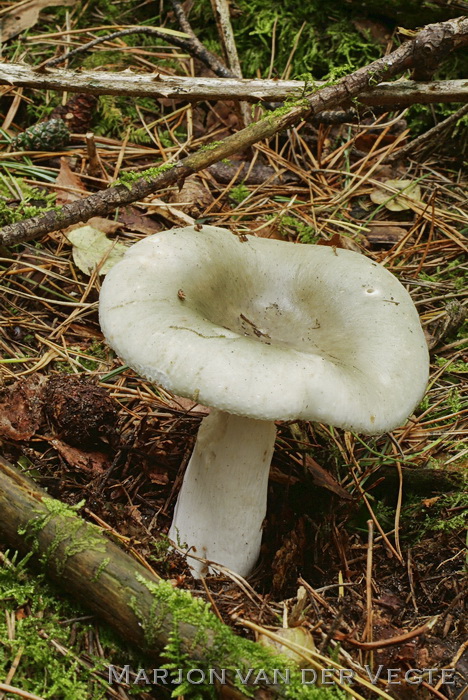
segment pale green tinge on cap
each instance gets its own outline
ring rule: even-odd
[[[100,299],[100,323],[105,336],[118,355],[141,375],[182,396],[189,397],[221,410],[258,419],[307,419],[369,434],[385,432],[403,423],[424,395],[428,377],[428,349],[416,310],[408,293],[391,273],[361,254],[325,246],[301,245],[247,236],[246,242],[220,228],[205,226],[199,231],[187,226],[151,236],[132,246],[121,261],[105,276]]]

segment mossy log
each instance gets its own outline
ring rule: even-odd
[[[182,685],[169,677],[167,689],[183,694],[189,689],[183,683],[189,670],[202,670],[208,679],[210,670],[214,670],[221,679],[225,674],[225,684],[196,686],[207,698],[215,696],[244,699],[250,698],[309,698],[319,700],[334,700],[345,697],[339,690],[302,685],[300,670],[291,662],[254,642],[238,636],[217,618],[204,601],[193,597],[189,592],[175,588],[167,581],[157,578],[105,536],[99,528],[77,516],[76,509],[50,497],[44,490],[0,457],[0,542],[25,554],[32,551],[35,555],[31,559],[63,590],[95,613],[119,633],[123,639],[145,653],[152,666],[167,662],[182,670]],[[272,684],[275,672],[287,674],[286,684]],[[248,676],[249,669],[259,670],[252,673]],[[263,670],[266,676],[258,676]]]
[[[413,468],[402,468],[404,495],[432,496],[457,491],[463,491],[466,487],[466,467],[459,468],[453,467],[444,469],[423,467]],[[400,480],[397,469],[393,466],[383,465],[378,470],[374,476],[378,484],[372,492],[377,495],[396,496],[398,492]]]

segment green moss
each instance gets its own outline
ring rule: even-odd
[[[236,4],[240,14],[232,20],[244,77],[266,77],[269,70],[272,47],[272,36],[276,33],[274,75],[280,77],[286,69],[296,39],[302,29],[291,63],[291,78],[308,71],[317,79],[325,78],[338,68],[355,69],[368,63],[378,57],[381,51],[372,41],[360,34],[350,21],[353,9],[346,2],[324,3],[320,0],[314,0],[301,4],[291,0],[286,0],[279,4],[269,4],[261,0],[239,0]],[[191,20],[198,30],[197,35],[213,50],[220,52],[215,23],[209,0],[201,0],[192,7]]]
[[[92,582],[97,582],[102,574],[103,572],[107,567],[110,562],[110,558],[106,557],[100,563],[91,579]]]
[[[5,679],[15,659],[20,654],[13,684],[23,691],[35,694],[48,700],[104,700],[107,696],[107,684],[99,675],[105,667],[105,662],[119,663],[120,657],[109,660],[92,656],[88,648],[89,633],[93,630],[88,624],[74,623],[73,641],[71,638],[71,624],[63,622],[81,618],[85,614],[83,610],[57,597],[56,591],[46,583],[43,576],[30,574],[26,568],[31,554],[18,563],[15,556],[10,556],[10,564],[0,566],[0,677]],[[106,629],[100,635],[100,641],[105,653],[115,652],[116,640]],[[15,620],[13,636],[10,632],[8,620],[11,616]],[[80,657],[82,649],[87,651],[85,662]]]
[[[246,639],[236,635],[214,615],[209,604],[202,600],[194,597],[187,591],[176,589],[167,580],[156,584],[136,574],[137,579],[152,593],[154,602],[148,618],[142,615],[138,608],[138,603],[134,599],[132,607],[142,623],[148,645],[154,643],[163,622],[168,620],[165,610],[170,613],[171,625],[169,640],[164,652],[167,662],[163,666],[176,675],[181,668],[186,673],[193,668],[207,671],[211,668],[225,668],[231,671],[234,682],[244,694],[254,694],[254,689],[241,683],[235,672],[237,670],[244,675],[251,669],[264,670],[268,678],[274,678],[274,671],[289,671],[290,682],[284,686],[285,697],[295,699],[332,700],[345,699],[345,693],[335,688],[327,689],[302,685],[300,672],[290,660]],[[183,695],[187,698],[215,698],[215,688],[210,684],[194,686],[185,681],[173,690],[173,697]],[[198,629],[190,649],[183,648],[180,630],[183,624],[192,625]],[[198,647],[203,647],[203,659],[193,658],[190,653],[195,654]]]
[[[214,141],[207,144],[202,145],[198,150],[200,152],[206,151],[210,151],[215,149],[224,142],[220,141]]]
[[[418,541],[430,534],[436,532],[445,532],[466,531],[468,524],[468,491],[458,493],[444,494],[433,501],[429,499],[412,501],[402,509],[402,519],[407,523],[407,531],[405,537]]]
[[[250,192],[249,188],[243,183],[241,183],[230,190],[229,195],[230,199],[234,202],[238,204],[242,203],[245,199],[249,196]]]
[[[25,535],[26,540],[32,540],[32,552],[38,551],[39,546],[37,535],[52,521],[57,518],[54,538],[45,552],[41,555],[41,562],[45,567],[51,559],[55,557],[55,567],[59,573],[63,572],[69,557],[82,552],[91,550],[105,552],[106,548],[99,530],[96,526],[96,536],[93,532],[94,527],[77,518],[77,511],[83,506],[84,501],[79,503],[74,506],[70,506],[52,498],[43,498],[42,505],[46,510],[45,514],[42,509],[38,510],[38,516],[29,522],[24,529],[19,530],[19,534]],[[62,551],[56,557],[58,548],[64,542],[68,542]]]
[[[130,171],[122,174],[118,180],[112,186],[123,185],[129,189],[136,182],[142,179],[144,179],[149,182],[161,174],[175,167],[176,163],[165,163],[159,166],[150,168],[141,172]]]
[[[183,129],[177,129],[172,132],[168,130],[163,130],[158,133],[159,138],[162,145],[166,148],[170,148],[177,144],[177,142],[184,142],[187,137],[186,131]],[[202,150],[206,147],[201,146],[200,150]]]
[[[29,186],[22,178],[7,177],[0,174],[0,226],[11,224],[33,216],[57,209],[55,206],[56,193],[47,193],[34,187]],[[21,200],[12,207],[11,200],[16,193],[21,194]]]

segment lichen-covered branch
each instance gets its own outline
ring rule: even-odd
[[[107,94],[179,99],[189,101],[214,100],[244,100],[250,102],[278,102],[304,95],[305,91],[322,87],[323,83],[318,81],[308,86],[304,81],[282,80],[170,76],[159,74],[140,74],[131,72],[77,71],[57,69],[39,72],[26,65],[18,64],[0,63],[0,85],[85,93],[98,95]],[[371,90],[365,90],[359,96],[359,102],[371,106],[403,106],[418,103],[468,102],[468,79],[427,82],[417,82],[410,80],[381,83]]]
[[[243,151],[259,141],[267,139],[304,119],[347,102],[351,102],[367,90],[415,65],[424,53],[425,47],[429,46],[432,56],[435,50],[445,51],[445,41],[453,49],[468,44],[468,18],[459,18],[435,25],[430,25],[417,34],[414,40],[406,42],[390,54],[381,58],[345,77],[335,84],[326,86],[299,99],[295,105],[285,105],[252,124],[209,149],[202,150],[190,155],[168,169],[168,165],[153,170],[130,186],[119,185],[66,205],[60,211],[50,211],[45,214],[7,226],[0,230],[0,245],[12,245],[86,220],[96,215],[106,215],[118,207],[140,199],[165,187],[181,181],[186,177],[236,153]]]

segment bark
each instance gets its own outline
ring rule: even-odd
[[[238,78],[242,79],[243,77],[235,40],[234,34],[230,19],[230,5],[229,0],[211,0],[212,9],[215,16],[219,35],[225,56],[225,62],[234,75]],[[242,118],[243,126],[246,126],[252,122],[251,112],[248,104],[243,101],[239,104],[239,108]]]
[[[35,554],[34,560],[54,582],[117,631],[124,640],[144,651],[150,661],[157,662],[168,657],[164,650],[168,643],[177,644],[179,653],[192,660],[193,667],[207,668],[247,668],[266,659],[258,656],[259,647],[256,643],[240,638],[213,616],[215,623],[209,621],[205,613],[199,612],[200,627],[195,624],[196,614],[189,606],[185,615],[177,615],[177,603],[174,598],[180,598],[180,608],[187,605],[187,591],[170,590],[167,595],[168,583],[156,578],[145,568],[106,537],[99,528],[84,521],[65,505],[49,497],[46,492],[0,456],[0,542],[24,554],[32,550]],[[254,697],[271,698],[284,698],[288,687],[271,687],[266,683],[257,685],[248,684],[250,691],[256,690]],[[246,696],[229,683],[223,693],[230,687],[235,696],[246,700]],[[148,586],[165,587],[166,593],[158,597]],[[272,655],[270,661],[282,668],[284,663]],[[225,635],[238,642],[230,647]],[[293,670],[291,675],[300,673]]]
[[[436,25],[430,25],[417,34],[414,40],[406,42],[389,55],[379,59],[347,76],[332,86],[326,86],[299,100],[295,106],[285,107],[272,113],[207,149],[200,150],[180,161],[168,170],[166,165],[160,172],[148,173],[131,186],[119,185],[64,206],[58,211],[53,211],[7,226],[0,230],[0,245],[12,245],[87,220],[96,215],[105,216],[120,206],[139,200],[165,187],[182,181],[188,176],[250,147],[261,140],[267,139],[304,119],[351,101],[365,91],[419,63],[427,48],[433,57],[437,51],[445,51],[447,45],[454,49],[468,44],[468,19],[463,17]]]
[[[411,493],[423,497],[427,497],[451,492],[465,490],[465,470],[454,467],[443,469],[435,469],[426,467],[410,468],[402,467],[404,493],[406,497]],[[396,498],[399,488],[399,474],[395,467],[384,465],[374,474],[374,480],[381,483],[371,490],[373,494]]]
[[[49,69],[41,73],[28,65],[0,63],[0,84],[21,87],[93,94],[97,95],[108,94],[177,99],[194,102],[204,100],[243,100],[255,103],[260,101],[277,102],[303,95],[305,90],[322,87],[323,83],[319,81],[307,87],[306,82],[291,80],[266,80],[231,78],[216,78],[176,76],[168,76],[160,74],[135,74],[130,71],[110,73],[99,71],[76,71],[61,69]],[[468,79],[427,82],[417,82],[410,80],[381,83],[371,90],[364,90],[358,98],[361,103],[371,106],[404,106],[417,103],[468,102]]]

